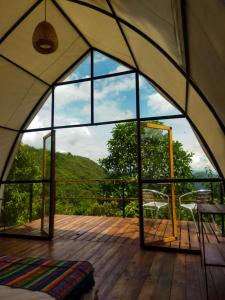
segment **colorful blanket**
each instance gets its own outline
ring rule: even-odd
[[[51,260],[35,258],[21,258],[9,256],[0,256],[0,285],[4,285],[15,288],[22,288],[34,291],[44,292],[57,299],[58,300],[67,300],[78,299],[92,288],[94,284],[93,273],[94,269],[90,263],[86,261],[81,261]]]

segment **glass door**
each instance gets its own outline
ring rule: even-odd
[[[140,202],[141,210],[140,219],[142,240],[145,246],[147,245],[154,246],[164,246],[168,243],[176,241],[177,237],[176,206],[175,199],[174,183],[169,183],[164,179],[174,179],[174,173],[173,151],[172,132],[172,128],[158,122],[153,123],[145,122],[141,122],[139,131],[140,139],[139,171]]]
[[[42,180],[43,180],[42,184],[41,207],[41,230],[42,234],[51,237],[53,236],[54,224],[55,197],[55,169],[54,171],[55,165],[55,131],[51,132],[43,137],[43,142],[42,165]]]

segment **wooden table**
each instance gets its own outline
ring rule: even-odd
[[[225,215],[225,204],[204,204],[200,203],[202,204],[197,204],[197,208],[199,213],[201,214],[210,215],[208,214],[219,215]]]

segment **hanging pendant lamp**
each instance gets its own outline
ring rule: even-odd
[[[50,23],[46,21],[46,0],[45,1],[45,20],[39,23],[36,27],[33,33],[32,40],[33,46],[36,51],[42,54],[48,54],[52,53],[56,51],[58,47],[58,40],[56,32],[54,28]]]

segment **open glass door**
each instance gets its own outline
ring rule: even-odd
[[[51,131],[51,132],[43,137],[43,142],[42,165],[42,178],[43,182],[42,185],[41,208],[41,229],[42,235],[45,235],[49,237],[53,237],[54,223],[55,198],[55,169],[54,171],[55,165],[55,131]]]
[[[160,123],[141,122],[140,127],[140,160],[139,164],[140,172],[140,202],[142,210],[141,217],[141,227],[144,246],[161,246],[165,247],[172,242],[176,242],[177,236],[176,207],[175,198],[174,183],[163,182],[163,180],[167,178],[174,179],[174,173],[173,151],[172,134],[172,128]]]
[[[14,172],[13,180],[8,182],[1,186],[1,197],[3,204],[1,223],[0,230],[0,235],[18,236],[28,238],[49,239],[53,237],[54,214],[55,206],[55,131],[49,133],[41,131],[36,134],[35,139],[36,147],[31,146],[26,142],[31,140],[32,133],[25,133],[21,138],[22,142],[19,148],[17,155],[19,159],[15,160],[13,168]]]

